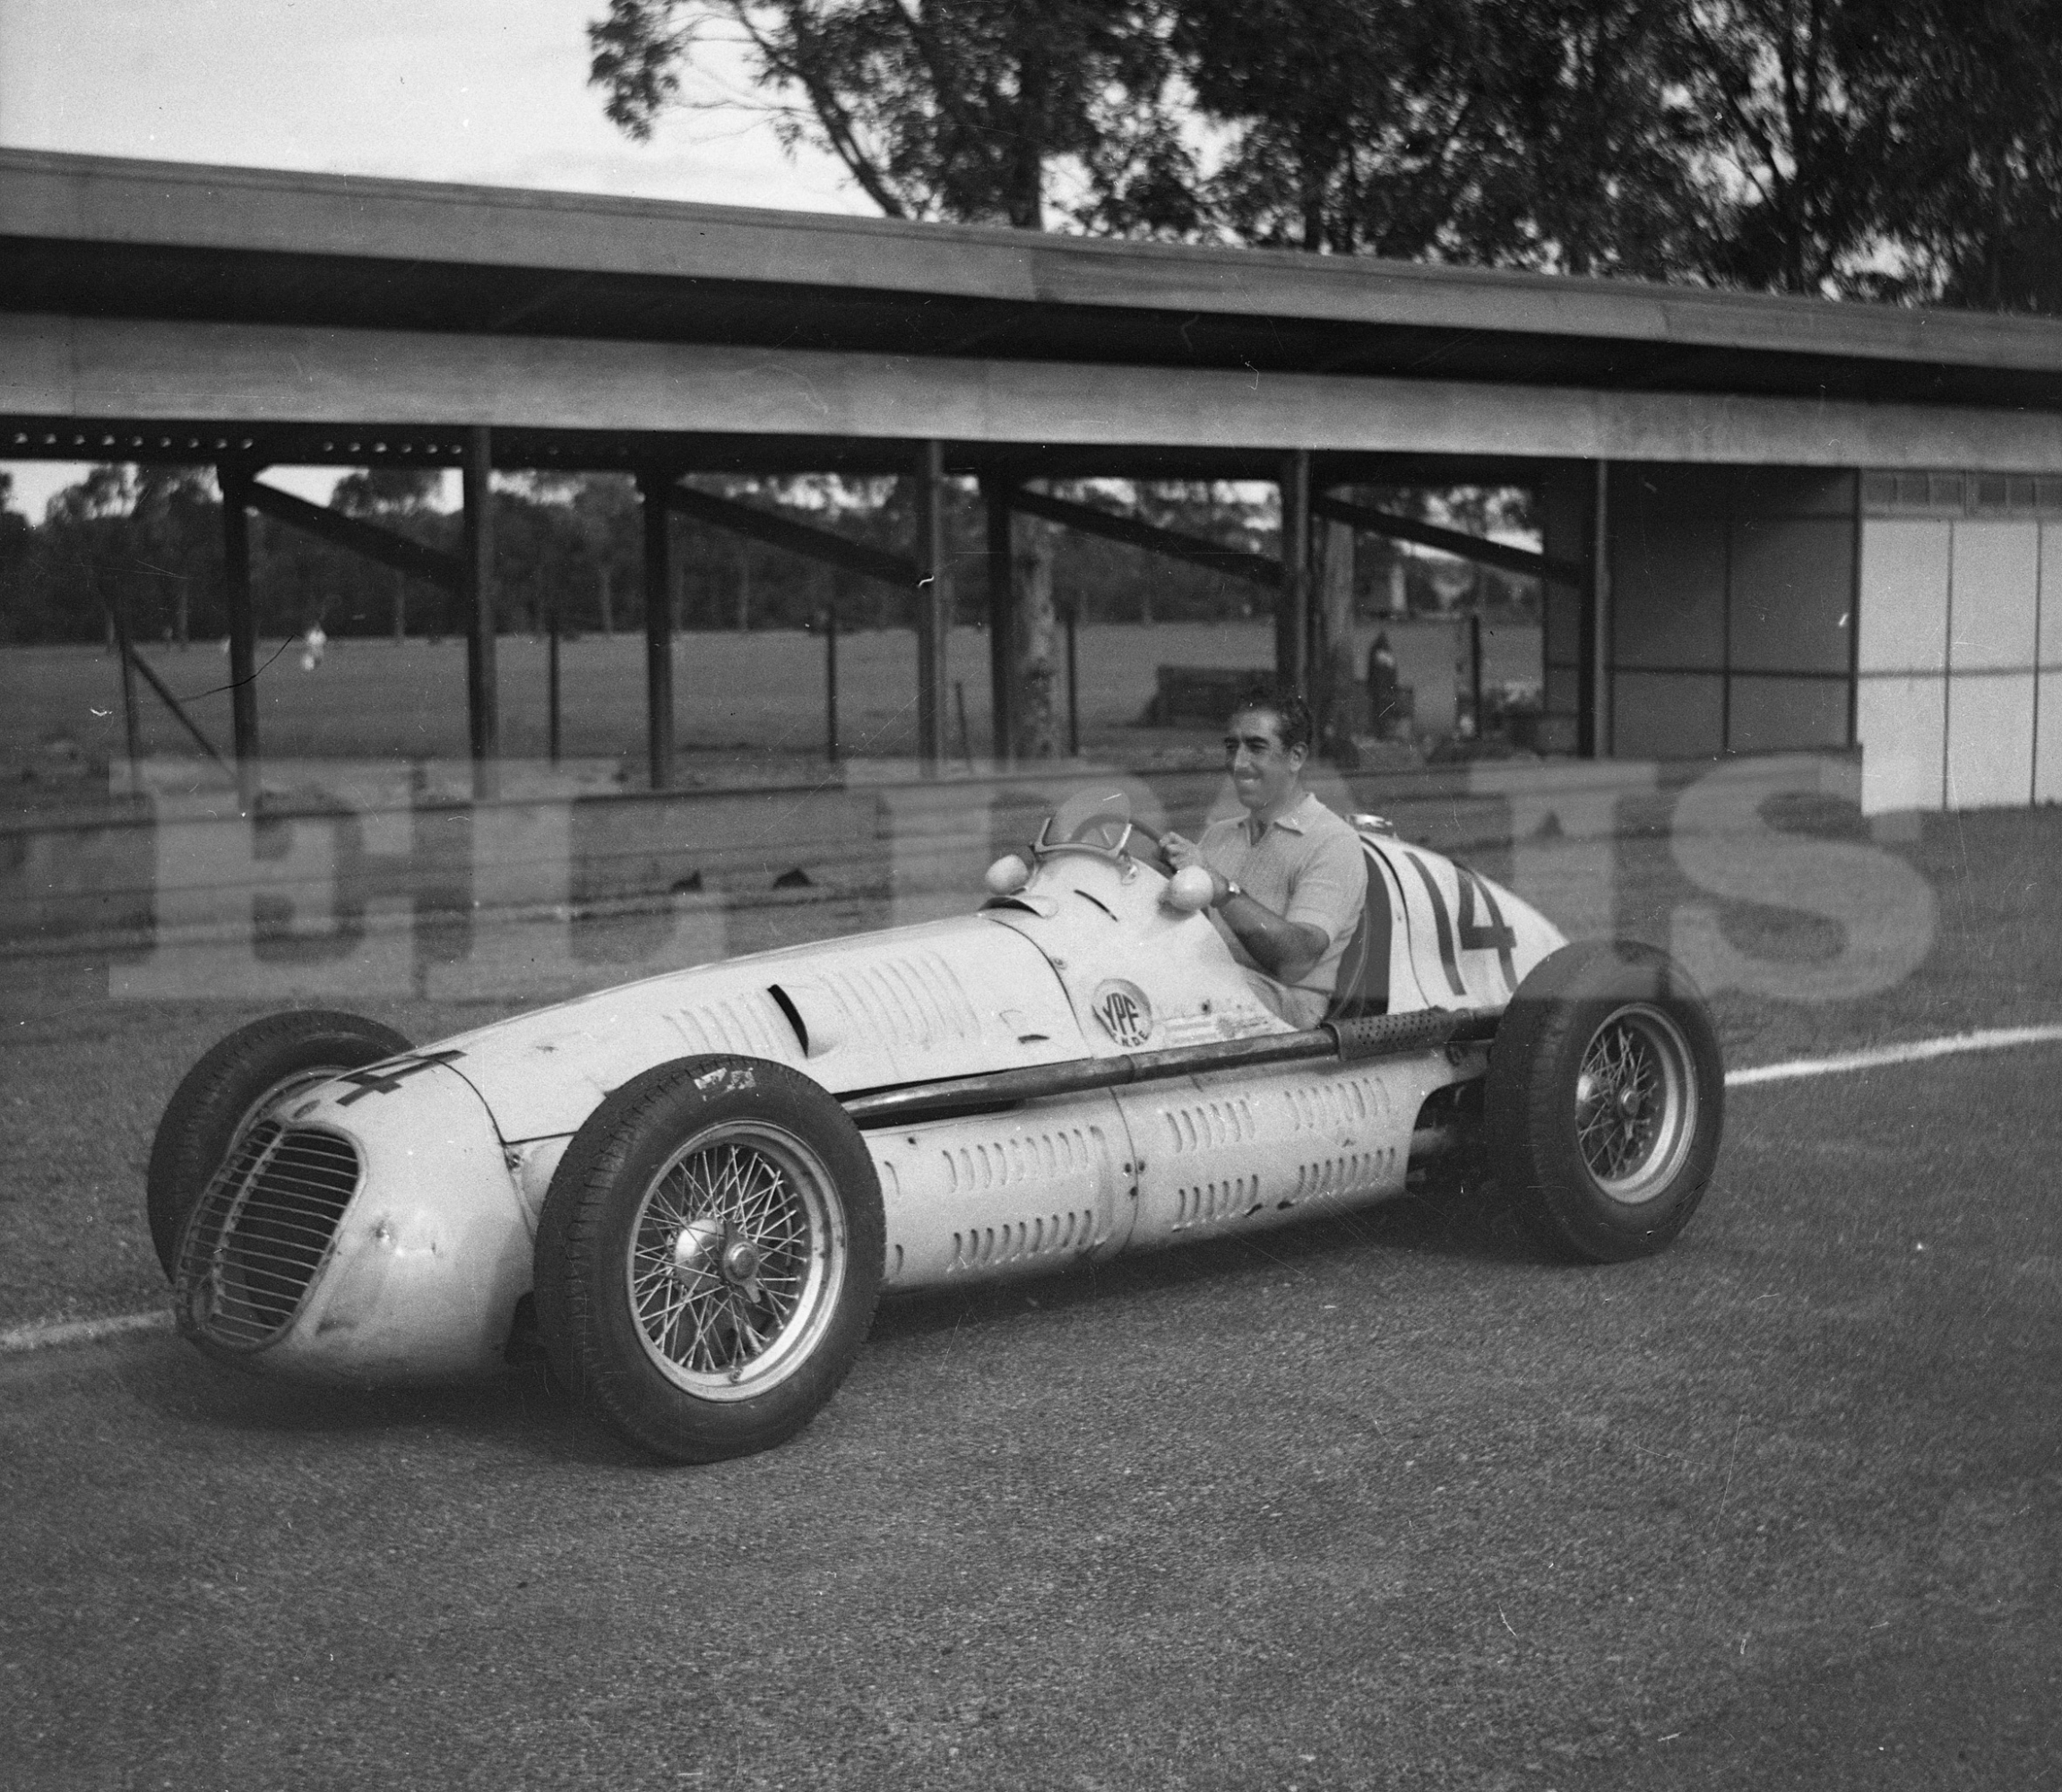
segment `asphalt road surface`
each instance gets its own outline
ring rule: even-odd
[[[628,1456],[526,1375],[435,1396],[311,1395],[222,1374],[167,1333],[0,1360],[0,1474],[8,1515],[0,1581],[0,1781],[22,1788],[767,1787],[2030,1788],[2062,1783],[2062,1193],[2058,1047],[1735,1091],[1720,1179],[1684,1240],[1657,1262],[1600,1271],[1553,1265],[1475,1192],[972,1297],[886,1308],[847,1387],[797,1443],[710,1469],[659,1469]]]

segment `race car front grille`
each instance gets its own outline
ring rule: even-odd
[[[256,1349],[285,1331],[298,1315],[360,1180],[361,1164],[352,1142],[332,1133],[263,1121],[249,1130],[204,1192],[184,1236],[178,1269],[177,1311],[183,1331],[234,1349]]]

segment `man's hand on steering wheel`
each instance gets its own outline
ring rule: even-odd
[[[1212,879],[1212,906],[1222,902],[1229,893],[1229,881],[1204,862],[1197,844],[1170,830],[1161,834],[1159,842],[1162,852],[1177,872],[1193,866],[1204,869]]]

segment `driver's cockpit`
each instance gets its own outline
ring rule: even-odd
[[[1009,853],[988,867],[987,911],[1013,910],[1045,922],[1034,931],[1041,944],[1056,944],[1050,927],[1071,935],[1070,918],[1083,921],[1087,932],[1074,942],[1074,952],[1093,941],[1097,959],[1107,943],[1103,926],[1115,922],[1135,951],[1165,952],[1183,941],[1176,954],[1195,968],[1221,957],[1226,970],[1233,969],[1229,953],[1213,940],[1190,934],[1186,926],[1212,902],[1212,881],[1200,867],[1177,874],[1156,831],[1134,818],[1129,797],[1122,789],[1091,786],[1074,793],[1043,821],[1028,853]],[[1331,1018],[1342,1019],[1385,1012],[1391,1006],[1392,909],[1390,886],[1379,854],[1362,832],[1370,878],[1364,912],[1342,961]]]

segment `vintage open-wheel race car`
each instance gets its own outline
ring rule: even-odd
[[[997,861],[978,913],[681,969],[548,1007],[418,1049],[384,1025],[338,1012],[289,1011],[241,1028],[203,1057],[168,1102],[149,1162],[148,1215],[183,1333],[219,1360],[285,1376],[363,1385],[491,1374],[531,1326],[573,1396],[618,1434],[663,1458],[705,1461],[770,1447],[801,1429],[847,1374],[882,1294],[1031,1275],[1135,1248],[1241,1234],[1397,1196],[1414,1161],[1474,1137],[1504,1193],[1569,1254],[1600,1262],[1658,1252],[1688,1222],[1712,1173],[1722,1125],[1723,1066],[1704,1000],[1664,953],[1627,941],[1570,944],[1540,913],[1467,866],[1359,817],[1369,893],[1324,1024],[1297,1031],[1264,1005],[1207,917],[1208,876],[1177,874],[1119,794],[1085,789],[1048,819],[1029,851]]]

